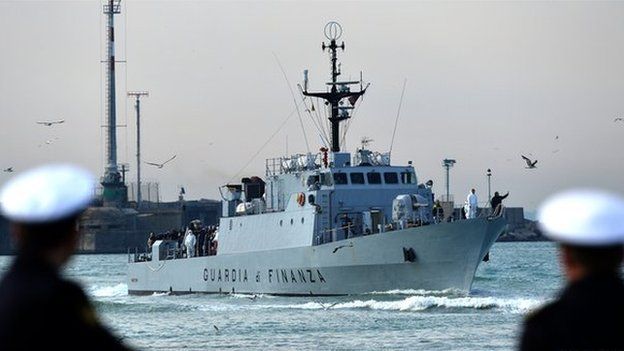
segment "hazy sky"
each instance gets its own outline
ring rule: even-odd
[[[487,198],[486,168],[493,169],[492,190],[512,192],[505,204],[535,208],[550,192],[574,186],[595,186],[622,192],[624,122],[613,122],[624,114],[624,2],[445,2],[365,2],[279,2],[127,1],[122,2],[122,15],[117,15],[117,58],[128,62],[118,65],[118,121],[129,126],[119,129],[119,160],[130,164],[132,180],[135,176],[135,121],[132,103],[124,97],[127,90],[150,90],[142,105],[142,159],[161,162],[175,154],[177,158],[161,170],[143,164],[144,179],[160,182],[164,200],[175,199],[178,185],[185,185],[188,198],[218,197],[217,187],[231,180],[295,109],[293,101],[274,54],[281,60],[293,90],[302,79],[302,69],[309,69],[311,88],[322,89],[329,76],[329,57],[320,50],[325,22],[335,20],[343,24],[346,52],[340,54],[344,78],[358,79],[360,70],[371,85],[350,126],[346,147],[352,152],[363,135],[374,139],[372,149],[388,150],[404,78],[408,80],[393,151],[393,164],[403,164],[412,159],[421,182],[433,178],[438,194],[444,193],[444,172],[440,161],[447,157],[459,160],[451,174],[451,190],[462,202],[470,187],[476,187],[481,201]],[[101,176],[104,163],[103,69],[105,24],[100,1],[0,1],[0,119],[0,167],[21,170],[44,162],[65,161],[81,163]],[[307,150],[296,113],[241,175],[264,174],[264,159]],[[312,150],[318,149],[320,140],[308,115],[302,114]],[[66,124],[48,128],[34,124],[36,120],[66,118]],[[539,160],[537,170],[524,169],[521,153]],[[0,184],[11,176],[0,173]]]

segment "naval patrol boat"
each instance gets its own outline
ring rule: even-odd
[[[338,49],[344,50],[344,42],[337,44],[343,30],[336,22],[330,22],[325,28],[325,35],[330,42],[322,44],[323,51],[328,50],[331,63],[331,81],[324,92],[308,91],[307,70],[304,74],[303,96],[325,100],[331,128],[331,149],[321,148],[318,154],[309,153],[266,160],[266,179],[258,177],[243,178],[240,184],[227,184],[221,188],[223,209],[216,237],[206,255],[181,254],[179,242],[169,240],[156,240],[148,252],[129,254],[128,294],[150,294],[156,292],[185,293],[236,293],[288,295],[342,295],[405,289],[443,290],[448,289],[469,291],[477,268],[507,224],[503,216],[487,214],[470,219],[454,218],[448,211],[445,218],[434,217],[432,213],[434,195],[431,182],[420,183],[411,163],[402,166],[390,165],[390,154],[369,151],[365,142],[353,155],[340,149],[340,123],[348,119],[357,100],[367,91],[361,81],[339,81],[340,67],[337,58]]]

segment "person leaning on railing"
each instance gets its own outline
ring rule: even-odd
[[[502,200],[508,197],[509,196],[509,192],[502,196],[498,193],[500,192],[495,192],[495,193],[491,200],[490,201],[491,207],[493,211],[493,216],[498,216],[500,213],[502,209]]]

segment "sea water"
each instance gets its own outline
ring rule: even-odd
[[[210,295],[200,294],[173,296],[158,293],[151,296],[128,296],[126,281],[127,255],[76,255],[65,270],[66,277],[79,281],[91,297],[103,323],[130,345],[138,349],[195,350],[211,349],[304,350],[312,349],[331,350],[407,350],[510,350],[516,348],[524,316],[554,297],[564,283],[557,262],[556,248],[553,243],[525,243],[496,243],[491,250],[489,262],[483,262],[478,269],[470,292],[453,291],[393,290],[360,295],[337,297],[280,297],[265,295],[253,296],[241,294]],[[0,257],[0,268],[4,271],[10,263],[12,257]]]

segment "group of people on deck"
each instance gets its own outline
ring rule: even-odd
[[[460,217],[469,219],[473,218],[477,218],[478,201],[475,189],[471,189],[467,197],[464,207],[461,208],[462,216]],[[496,191],[490,201],[491,208],[492,210],[491,215],[496,217],[501,214],[502,208],[502,201],[509,196],[509,191],[504,195],[500,195],[498,191]],[[436,223],[443,222],[446,218],[444,214],[444,209],[440,201],[441,200],[436,200],[433,206],[432,211],[433,218]]]
[[[176,241],[181,250],[180,257],[184,255],[188,258],[192,257],[216,255],[217,250],[218,240],[218,228],[215,226],[203,226],[202,222],[198,220],[192,220],[186,230],[180,231],[174,229],[165,233],[159,234],[150,233],[147,243],[149,251],[157,240],[167,240]]]
[[[478,202],[475,188],[474,188],[469,192],[464,208],[462,209],[464,213],[464,217],[468,219],[477,218]],[[490,200],[491,207],[493,216],[499,216],[502,210],[502,200],[509,196],[509,191],[505,195],[501,195],[496,191],[494,195]]]

